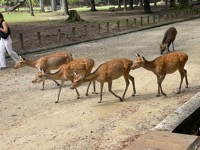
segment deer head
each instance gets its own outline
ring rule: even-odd
[[[137,58],[136,59],[133,63],[133,66],[132,64],[131,69],[134,69],[132,70],[142,67],[144,62],[145,62],[145,58],[140,56],[139,54],[135,53]]]
[[[16,69],[17,69],[21,67],[25,66],[26,62],[26,59],[20,56],[19,55],[20,59],[19,62],[13,67]]]
[[[44,71],[42,70],[43,71],[39,72],[35,75],[35,79],[31,81],[33,82],[31,83],[39,83],[45,80],[46,79]]]
[[[74,73],[74,77],[72,85],[71,83],[70,89],[74,89],[82,84],[82,79],[83,81],[84,76],[80,74],[77,74],[75,71]]]
[[[162,55],[166,48],[167,48],[167,44],[160,44],[160,54]]]

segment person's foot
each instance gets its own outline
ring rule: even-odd
[[[1,70],[7,69],[7,67],[0,67],[0,71]]]

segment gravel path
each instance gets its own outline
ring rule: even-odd
[[[25,150],[29,149],[46,150],[64,149],[69,150],[109,150],[117,150],[122,149],[128,145],[139,136],[155,126],[169,114],[188,100],[200,90],[200,61],[199,57],[200,25],[200,19],[188,21],[160,27],[124,35],[71,46],[51,51],[65,51],[73,53],[77,57],[84,57],[93,58],[96,64],[95,69],[100,64],[113,58],[124,57],[132,60],[136,59],[134,53],[136,52],[143,56],[148,60],[152,60],[159,55],[159,44],[162,40],[165,30],[172,26],[176,27],[178,32],[175,42],[175,47],[176,51],[182,51],[190,56],[185,68],[188,72],[189,88],[185,88],[185,81],[182,87],[183,93],[176,95],[180,80],[180,76],[178,72],[173,74],[167,75],[163,83],[163,89],[166,93],[168,97],[156,97],[157,87],[156,78],[154,74],[144,69],[138,69],[130,72],[135,78],[137,95],[134,97],[131,96],[132,90],[131,85],[127,92],[125,101],[121,102],[108,92],[107,85],[104,86],[103,101],[101,104],[97,103],[99,100],[99,94],[95,95],[91,94],[87,97],[84,95],[87,84],[82,85],[78,89],[81,95],[81,99],[76,99],[76,95],[75,91],[69,89],[70,82],[66,82],[66,86],[62,90],[60,98],[60,103],[56,104],[54,102],[57,96],[58,88],[52,81],[47,81],[45,90],[41,91],[41,84],[33,84],[31,83],[37,70],[33,68],[26,67],[15,70],[11,67],[6,70],[0,71],[0,150]],[[122,95],[125,87],[124,80],[125,79],[121,78],[113,82],[113,89],[117,94]],[[35,59],[45,54],[35,54],[25,55],[26,58]],[[14,66],[13,61],[8,59],[9,66]],[[97,91],[99,91],[99,84],[97,84]]]

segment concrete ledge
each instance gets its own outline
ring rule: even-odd
[[[155,127],[151,130],[167,131],[171,131],[171,132],[182,122],[187,118],[196,110],[200,107],[200,92],[199,92],[195,95],[188,101],[176,110],[171,114],[168,116],[161,122]]]

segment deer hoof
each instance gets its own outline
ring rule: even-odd
[[[80,97],[77,97],[77,99],[80,99]]]
[[[55,103],[58,103],[58,101],[55,101]]]
[[[88,96],[90,94],[87,93],[84,95]]]

